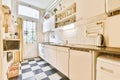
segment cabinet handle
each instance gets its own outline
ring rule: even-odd
[[[103,70],[110,73],[114,73],[114,71],[110,69],[104,68],[106,67],[101,67],[101,70]]]

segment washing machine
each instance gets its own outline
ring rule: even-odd
[[[101,56],[97,58],[97,63],[96,72],[97,70],[96,76],[96,80],[120,80],[120,57],[118,57],[107,55],[103,55],[105,56]]]

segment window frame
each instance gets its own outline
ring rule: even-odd
[[[20,17],[24,20],[22,21],[26,20],[36,22],[36,43],[37,41],[37,35],[38,37],[37,32],[38,26],[40,18],[40,8],[38,8],[34,6],[28,4],[20,1],[18,0],[16,3],[16,13],[14,13],[18,16],[16,17]],[[30,7],[39,11],[39,19],[35,18],[22,15],[19,15],[18,12],[18,5],[22,5],[25,6]],[[24,31],[23,33],[23,40],[24,38]],[[23,42],[25,43],[24,40]],[[31,44],[30,42],[29,44]],[[32,42],[32,44],[33,44],[33,43]]]
[[[38,21],[40,17],[40,9],[36,7],[23,2],[19,1],[17,1],[16,6],[16,13],[18,17],[26,18],[34,20],[37,20]],[[32,8],[39,11],[39,18],[38,19],[36,18],[31,17],[27,16],[21,15],[18,14],[18,6],[21,5]]]

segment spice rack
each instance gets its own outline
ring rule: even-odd
[[[74,3],[67,8],[59,12],[55,15],[55,22],[56,20],[55,24],[55,28],[58,28],[72,23],[76,22],[76,3]]]

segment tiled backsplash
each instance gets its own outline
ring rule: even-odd
[[[75,24],[75,28],[70,30],[64,30],[66,31],[61,30],[60,32],[58,29],[59,33],[56,31],[55,31],[54,35],[55,33],[55,38],[53,39],[50,38],[52,37],[49,37],[51,42],[55,42],[53,41],[58,42],[68,40],[68,43],[80,44],[95,45],[96,43],[96,38],[90,38],[86,36],[86,31],[85,33],[86,29],[86,25],[90,23],[96,22],[100,22],[101,21],[105,23],[104,29],[104,33],[103,33],[105,38],[106,44],[106,46],[111,47],[120,47],[120,37],[118,36],[120,33],[120,22],[119,24],[120,20],[120,15],[115,16],[111,17],[108,17],[104,14],[97,16],[90,19],[88,19],[85,21],[86,20],[82,21],[77,21]]]

